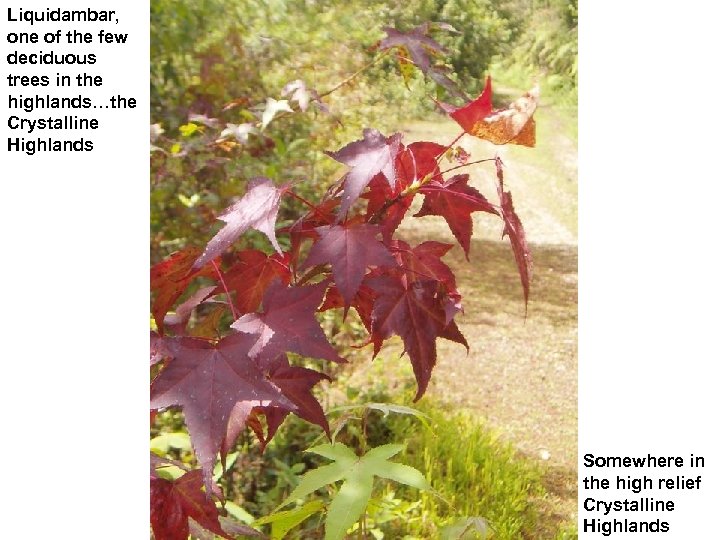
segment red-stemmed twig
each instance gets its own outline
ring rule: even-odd
[[[230,293],[219,268],[215,260],[213,260],[212,264],[218,276],[220,282],[224,290],[227,297],[228,304],[230,307],[233,318],[235,321],[239,318],[231,298]]]
[[[477,164],[491,161],[495,162],[497,158],[486,158],[467,163],[456,166],[441,172],[433,176],[432,178],[436,177],[436,176],[445,174],[451,171]]]
[[[453,147],[466,133],[467,132],[463,130],[454,140],[447,145],[444,146],[444,150],[434,158],[436,160],[443,156],[447,150]]]

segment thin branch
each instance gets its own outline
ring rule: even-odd
[[[443,151],[435,157],[435,161],[436,160],[444,155],[447,150],[453,147],[467,132],[463,130],[452,142],[445,146]]]
[[[378,224],[382,219],[387,211],[392,205],[396,203],[402,198],[407,195],[404,190],[399,194],[391,199],[386,200],[385,202],[378,211],[374,213],[368,221],[368,223],[373,224]]]
[[[477,199],[469,195],[459,192],[453,192],[453,196],[457,197],[459,199],[463,199],[469,202],[476,202]],[[442,192],[445,190],[442,188],[438,188],[431,186],[425,186],[423,189],[423,193],[434,192]],[[502,206],[492,203],[486,199],[487,203],[494,208],[500,210]]]
[[[491,161],[495,162],[497,158],[486,158],[484,159],[478,160],[456,166],[441,172],[433,176],[432,179],[436,176],[445,174],[451,171],[477,164]]]
[[[334,92],[343,86],[350,82],[356,77],[375,64],[381,59],[388,55],[387,51],[380,54],[371,62],[367,64],[351,75],[339,83],[329,90],[321,94],[319,94],[318,99],[320,99]]]
[[[293,191],[289,189],[286,189],[285,192],[304,204],[316,212],[322,215],[325,215],[318,207]],[[324,216],[327,217],[329,216]]]

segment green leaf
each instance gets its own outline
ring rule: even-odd
[[[429,427],[429,416],[426,414],[418,410],[411,407],[389,403],[380,403],[372,402],[366,404],[342,406],[333,408],[328,411],[328,413],[336,412],[355,409],[368,409],[377,410],[387,416],[391,413],[415,416],[425,425]]]
[[[488,533],[489,527],[486,520],[480,517],[463,518],[447,526],[442,528],[440,532],[442,540],[459,540],[484,539],[488,537]]]
[[[272,540],[280,540],[293,528],[300,524],[312,515],[322,510],[325,507],[322,501],[315,500],[307,503],[302,506],[292,510],[277,512],[264,517],[253,522],[254,526],[272,523],[271,534]]]
[[[405,448],[405,445],[399,444],[388,444],[379,446],[372,449],[363,456],[363,461],[366,463],[371,463],[373,464],[386,461],[389,458],[394,456]]]
[[[413,64],[401,61],[399,63],[399,69],[404,81],[406,87],[409,89],[410,87],[409,85],[413,78],[415,70],[415,68]]]
[[[176,480],[188,472],[179,467],[174,465],[166,465],[168,466],[157,467],[155,471],[158,477],[163,478],[167,480],[172,481]]]
[[[200,196],[197,192],[190,197],[188,197],[181,193],[182,194],[178,194],[178,198],[183,205],[189,208],[194,207],[200,199]]]
[[[395,444],[388,444],[373,448],[362,457],[356,456],[354,452],[344,444],[335,444],[322,444],[307,451],[336,461],[330,465],[322,466],[303,475],[298,486],[278,508],[285,506],[296,499],[300,499],[328,484],[343,480],[343,484],[333,498],[327,513],[325,540],[341,540],[346,532],[366,510],[372,491],[374,475],[421,489],[430,489],[429,484],[422,474],[412,467],[387,461],[404,449],[405,445]]]
[[[308,139],[302,138],[298,138],[293,140],[287,145],[287,152],[290,153],[299,148],[302,146],[307,145],[308,141]]]
[[[171,448],[190,452],[192,449],[190,438],[187,433],[179,432],[173,433],[163,433],[150,440],[150,451],[156,454],[163,456],[167,454]]]
[[[429,416],[414,408],[406,406],[387,403],[370,403],[366,405],[372,409],[382,411],[386,417],[391,412],[399,414],[411,415],[420,418],[428,419]]]
[[[244,509],[235,503],[231,501],[225,501],[225,508],[229,515],[242,522],[246,524],[255,524],[256,522],[253,516]]]
[[[287,151],[287,146],[283,139],[279,137],[274,137],[273,140],[275,144],[275,152],[276,152],[278,156],[284,157],[286,155]]]
[[[225,471],[230,470],[234,464],[238,457],[239,452],[234,452],[227,455],[225,462]],[[213,470],[213,478],[217,483],[222,476],[224,472],[221,462],[217,462]]]
[[[335,444],[324,444],[308,449],[307,452],[316,454],[333,460],[337,462],[341,462],[349,466],[359,458],[357,456],[352,450],[342,443],[337,443]]]
[[[317,490],[326,485],[331,484],[343,478],[347,471],[345,467],[339,463],[334,463],[329,465],[320,467],[304,474],[299,484],[287,498],[278,508],[278,509],[283,507],[298,499],[302,499]]]
[[[188,123],[179,127],[180,132],[183,137],[189,137],[199,130],[199,126],[194,123]]]
[[[384,462],[378,464],[374,471],[377,476],[423,490],[429,490],[431,487],[423,475],[417,469],[403,464],[388,462]]]
[[[372,474],[368,474],[363,471],[354,471],[346,476],[345,481],[331,502],[326,519],[325,540],[342,540],[346,532],[361,516],[368,504],[373,486]]]

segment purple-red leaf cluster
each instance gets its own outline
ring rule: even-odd
[[[317,227],[316,231],[321,238],[314,244],[303,267],[307,267],[327,263],[331,264],[334,281],[345,303],[349,307],[359,288],[368,266],[394,266],[395,262],[386,247],[376,238],[380,231],[379,226],[364,224]]]
[[[396,183],[395,159],[399,151],[401,143],[401,134],[396,134],[390,137],[385,137],[378,131],[374,129],[364,129],[363,134],[363,139],[352,142],[335,152],[327,152],[328,156],[352,168],[345,176],[339,218],[345,218],[351,205],[358,199],[365,188],[375,176],[382,173],[390,188],[394,188]]]
[[[308,357],[324,359],[341,363],[345,362],[330,344],[315,316],[315,312],[322,302],[328,283],[300,286],[286,287],[276,280],[270,286],[263,297],[263,312],[245,314],[232,324],[232,328],[240,332],[251,336],[252,345],[248,352],[251,357],[263,356],[270,357],[289,352],[296,353]]]
[[[327,155],[349,168],[318,202],[309,202],[310,196],[262,177],[249,181],[245,194],[216,217],[225,223],[202,250],[190,247],[177,251],[151,268],[152,314],[158,329],[150,337],[152,383],[149,402],[153,412],[172,407],[181,408],[199,467],[172,481],[156,472],[157,457],[151,472],[151,524],[157,540],[185,540],[193,531],[193,522],[213,534],[229,539],[235,534],[254,534],[251,529],[225,524],[213,501],[223,496],[212,476],[218,458],[223,465],[242,431],[251,430],[264,449],[290,412],[330,434],[329,422],[315,393],[320,382],[332,380],[327,374],[307,367],[318,359],[346,363],[321,325],[317,313],[331,309],[355,310],[367,333],[357,347],[372,344],[374,357],[389,337],[399,336],[417,381],[416,401],[427,391],[437,359],[437,339],[442,338],[469,347],[455,320],[464,309],[454,274],[443,258],[455,244],[427,240],[413,246],[394,236],[419,194],[423,200],[413,217],[442,216],[465,255],[469,259],[475,211],[500,217],[516,261],[527,308],[533,263],[522,224],[515,211],[511,194],[504,187],[502,162],[495,158],[498,200],[491,202],[472,185],[470,174],[448,174],[470,163],[468,153],[456,144],[460,136],[447,146],[426,140],[403,145],[401,133],[386,136],[368,127],[360,138]],[[464,131],[497,144],[511,143],[532,146],[538,93],[534,89],[503,110],[492,111],[490,78],[481,96],[461,107],[440,104]],[[405,33],[389,27],[379,49],[395,49],[406,66],[414,65],[457,96],[463,94],[432,57],[446,51],[429,34],[432,28],[454,31],[448,24],[423,25]],[[285,86],[281,94],[303,111],[320,97],[297,79]],[[277,228],[283,193],[308,206],[305,214]],[[269,254],[239,240],[251,228],[264,234],[275,251]],[[218,128],[216,119],[197,115],[192,118],[209,130]],[[289,251],[282,252],[276,233],[289,235]]]
[[[268,381],[256,361],[251,358],[249,353],[254,341],[251,337],[243,334],[233,334],[215,344],[195,338],[182,338],[167,345],[166,349],[171,359],[152,383],[150,406],[154,409],[177,406],[182,408],[197,458],[204,472],[206,487],[210,485],[214,463],[225,438],[233,409],[239,406],[249,413],[252,408],[258,406],[280,406],[294,411],[295,407],[282,393],[278,387]]]
[[[473,227],[471,213],[479,211],[498,214],[497,210],[474,188],[468,185],[469,175],[462,174],[454,176],[446,181],[432,181],[419,190],[425,196],[422,207],[414,216],[419,217],[433,215],[442,216],[465,252],[468,258]]]

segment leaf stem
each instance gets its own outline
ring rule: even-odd
[[[454,140],[447,145],[445,147],[443,151],[435,157],[435,160],[443,156],[443,155],[447,150],[451,148],[467,133],[464,129]]]
[[[228,303],[230,307],[233,318],[235,321],[239,318],[233,303],[230,293],[218,266],[216,261],[212,259],[212,264],[218,276],[220,282],[226,294]]]
[[[443,171],[433,176],[432,178],[436,177],[436,176],[445,174],[451,171],[477,164],[491,161],[495,162],[498,158],[486,158],[459,165]]]
[[[304,198],[288,188],[285,192],[304,204],[313,210],[323,215],[323,212],[315,205]]]

